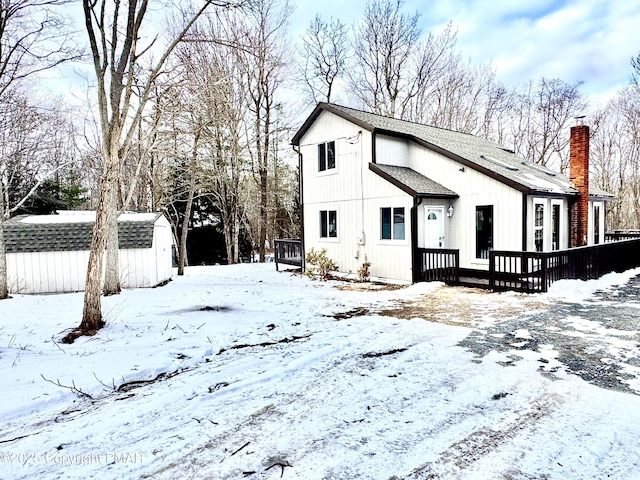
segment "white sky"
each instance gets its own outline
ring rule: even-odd
[[[631,72],[630,59],[640,51],[640,0],[432,0],[405,0],[403,11],[409,13],[420,12],[424,34],[441,30],[450,20],[458,33],[457,47],[463,56],[476,64],[491,62],[497,73],[497,79],[514,89],[527,80],[536,80],[541,77],[558,78],[570,83],[584,81],[582,91],[588,96],[592,108],[603,103],[628,82]],[[321,2],[309,0],[290,0],[295,8],[291,18],[289,32],[293,43],[297,43],[311,21],[318,12],[327,20],[331,17],[339,18],[348,26],[361,17],[367,1],[325,0]],[[92,77],[91,66],[88,62],[84,64],[66,65],[56,72],[47,72],[48,84],[44,87],[74,103],[83,103],[85,99],[86,82],[78,71]],[[68,6],[69,14],[75,17],[81,38],[85,37],[79,3]]]
[[[630,58],[640,50],[640,0],[490,0],[405,0],[404,11],[408,13],[419,11],[424,32],[437,31],[451,21],[458,30],[457,46],[464,57],[469,58],[475,63],[493,62],[499,80],[513,88],[530,79],[546,78],[559,78],[567,82],[584,81],[583,91],[595,103],[608,97],[628,82],[631,73]],[[303,32],[317,12],[327,19],[332,16],[350,24],[362,15],[366,1],[325,0],[321,3],[309,0],[297,0],[290,33],[295,36]]]

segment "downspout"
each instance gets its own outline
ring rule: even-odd
[[[522,251],[525,252],[527,251],[527,243],[528,237],[527,233],[528,217],[527,219],[528,211],[528,196],[525,192],[522,195]]]
[[[411,254],[412,276],[412,282],[417,284],[421,279],[421,267],[419,264],[419,258],[417,250],[418,246],[418,207],[421,203],[421,199],[417,196],[413,196],[413,206],[411,209]]]
[[[304,219],[303,187],[303,175],[302,166],[303,156],[300,147],[292,144],[293,149],[298,155],[299,182],[300,226],[301,245],[302,265],[302,272],[306,271],[305,250]]]

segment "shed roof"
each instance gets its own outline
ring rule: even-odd
[[[566,176],[519,157],[512,152],[491,141],[473,135],[392,118],[334,104],[320,103],[293,138],[292,143],[298,145],[301,138],[322,111],[328,111],[348,120],[371,132],[408,138],[430,149],[455,160],[462,164],[479,171],[525,193],[555,194],[562,195],[578,195],[577,190]],[[612,197],[594,185],[590,185],[590,195],[600,197]]]
[[[12,218],[4,223],[4,234],[6,253],[17,253],[89,250],[90,246],[95,215],[78,215],[23,215]],[[153,240],[154,224],[162,214],[158,213],[150,214],[133,214],[127,213],[120,216],[118,220],[119,249],[130,249],[151,248]]]
[[[459,195],[438,183],[408,167],[396,166],[380,164],[369,164],[369,168],[376,173],[400,188],[404,191],[413,196],[451,198],[457,198]]]

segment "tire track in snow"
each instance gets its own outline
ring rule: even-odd
[[[464,438],[450,445],[447,450],[441,453],[436,461],[425,464],[413,470],[407,479],[423,480],[441,478],[443,474],[450,475],[466,469],[476,462],[498,449],[506,442],[515,438],[526,430],[534,430],[539,421],[553,412],[563,402],[560,396],[556,394],[551,394],[540,397],[534,401],[528,411],[504,427],[496,430],[485,427],[470,434]]]

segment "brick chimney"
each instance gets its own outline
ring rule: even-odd
[[[583,124],[579,124],[571,128],[570,139],[570,181],[579,193],[577,198],[573,200],[570,207],[571,223],[570,247],[577,247],[587,245],[588,235],[589,201],[589,127]],[[576,120],[581,123],[584,117],[576,117]]]

